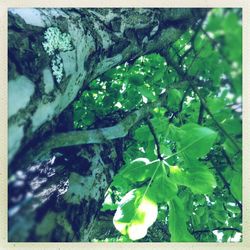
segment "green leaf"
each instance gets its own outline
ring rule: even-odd
[[[232,231],[223,231],[223,235],[222,242],[227,242],[230,237],[234,237],[234,236],[236,232]]]
[[[135,139],[142,142],[144,141],[153,140],[152,134],[150,132],[148,126],[144,125],[142,125],[142,126],[137,129],[136,128],[135,135]]]
[[[125,195],[122,199],[114,216],[113,221],[115,228],[119,231],[124,235],[128,235],[130,239],[135,240],[141,239],[146,236],[148,228],[154,223],[157,217],[158,212],[158,208],[156,203],[149,198],[145,193],[145,188],[140,189],[136,189],[132,190]]]
[[[197,228],[198,225],[199,227],[200,221],[200,217],[196,215],[192,215],[191,219],[192,221],[192,225]]]
[[[234,171],[232,181],[231,179],[230,185],[230,189],[233,195],[237,200],[242,201],[242,174],[239,172]]]
[[[143,181],[150,177],[152,177],[152,175],[156,168],[158,163],[155,163],[151,164],[151,162],[146,158],[138,158],[125,166],[120,172],[119,175],[132,181],[137,182]]]
[[[226,209],[229,211],[233,213],[237,213],[237,214],[241,213],[241,211],[240,209],[236,204],[232,205],[230,204],[226,204]]]
[[[191,216],[193,214],[194,208],[194,196],[191,191],[187,189],[182,189],[180,186],[180,190],[182,190],[178,193],[178,197],[180,197],[185,208],[186,214],[187,216]]]
[[[105,81],[111,81],[113,79],[116,72],[116,69],[114,68],[112,69],[111,69],[105,72],[102,76],[102,80]]]
[[[179,185],[183,185],[187,182],[186,177],[187,179],[186,172],[178,166],[170,166],[170,178],[171,180]]]
[[[177,166],[171,166],[170,169],[170,179],[179,185],[183,185],[184,186],[189,187],[194,194],[211,194],[216,186],[217,185],[216,180],[213,174],[207,167],[207,166],[200,165],[199,167],[194,167],[190,166],[189,170],[184,170],[180,168]]]
[[[226,104],[225,100],[217,98],[213,98],[209,97],[211,98],[207,98],[207,105],[210,110],[213,114],[220,112],[225,106]]]
[[[209,219],[208,212],[209,211],[205,210],[203,215],[202,215],[200,219],[201,219],[201,223],[204,225],[206,225]]]
[[[237,152],[238,154],[238,150],[234,144],[228,139],[226,139],[224,143],[222,145],[224,148],[227,154],[231,157],[235,155]]]
[[[128,82],[133,85],[139,86],[144,84],[144,76],[140,74],[136,73],[134,73],[128,77]]]
[[[153,77],[152,81],[155,83],[157,83],[157,82],[162,80],[164,76],[165,71],[164,66],[160,68],[155,72],[155,75],[154,73]]]
[[[91,125],[95,120],[95,113],[94,113],[90,111],[88,112],[87,113],[87,114],[83,116],[83,123],[88,126],[89,125]]]
[[[143,85],[144,86],[139,86],[138,89],[140,93],[151,101],[155,101],[157,99],[155,95],[153,94],[152,89],[149,88]]]
[[[216,186],[216,180],[212,172],[205,166],[204,167],[196,168],[191,168],[189,169],[185,179],[186,183],[183,184],[187,186],[188,187],[189,187],[194,194],[211,194]]]
[[[221,28],[222,24],[221,26],[223,13],[222,14],[223,10],[218,8],[218,9],[216,8],[211,11],[210,15],[208,15],[208,19],[206,25],[206,30],[214,32],[215,31],[216,31]]]
[[[177,185],[168,177],[165,168],[166,167],[162,164],[161,168],[158,170],[151,186],[149,189],[149,193],[150,193],[155,202],[159,203],[166,202],[170,200],[175,196],[176,196],[178,189]]]
[[[220,210],[220,211],[219,211],[216,210],[212,211],[212,213],[215,218],[215,219],[224,224],[227,219],[227,214],[225,213],[228,213],[224,210],[225,211]]]
[[[198,207],[196,211],[195,212],[198,216],[202,216],[204,213],[205,212],[205,208],[203,207]]]
[[[174,111],[179,109],[179,103],[181,102],[182,96],[180,91],[176,89],[172,89],[168,92],[167,105],[171,110],[175,110]]]
[[[101,209],[101,211],[111,211],[109,210],[114,211],[117,209],[118,205],[116,204],[110,204],[107,203],[103,204],[103,205]]]
[[[206,58],[212,54],[213,53],[213,49],[210,41],[200,32],[199,32],[196,37],[194,43],[194,47],[195,49],[198,53],[199,57]]]
[[[132,186],[133,182],[128,179],[123,177],[120,173],[119,171],[118,174],[113,178],[112,185],[113,186],[120,190],[123,194],[125,193],[132,188]]]
[[[211,56],[213,52],[213,48],[211,44],[211,42],[207,41],[206,41],[201,49],[201,53],[200,51],[199,56],[202,58],[206,58],[206,59],[210,56]]]
[[[222,122],[222,125],[225,130],[230,134],[235,135],[241,135],[242,131],[242,124],[240,120],[235,118],[233,119],[227,119]]]
[[[169,204],[169,231],[171,235],[171,242],[196,242],[195,238],[191,235],[187,228],[187,224],[186,223],[188,219],[186,214],[185,209],[180,199],[181,198],[175,197]]]
[[[196,124],[190,123],[188,123],[179,128],[172,125],[169,126],[170,132],[172,136],[173,139],[177,142],[178,150],[183,152],[182,153],[186,156],[184,157],[192,158],[196,158],[201,157],[207,154],[210,150],[215,141],[217,135],[218,134],[209,128],[200,126]]]
[[[169,124],[168,119],[166,117],[162,116],[158,118],[156,118],[156,117],[152,119],[149,120],[151,121],[154,128],[157,133],[158,134],[162,133],[166,134],[168,130]]]

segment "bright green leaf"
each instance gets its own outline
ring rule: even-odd
[[[172,89],[168,92],[167,105],[171,110],[175,110],[174,111],[179,109],[179,103],[181,102],[182,96],[180,91],[176,89]]]
[[[203,168],[190,168],[186,176],[186,182],[184,185],[188,186],[192,191],[195,194],[211,194],[213,190],[216,186],[216,180],[213,174],[208,168],[204,166]]]
[[[152,89],[149,88],[143,85],[144,86],[139,86],[138,89],[140,93],[151,101],[155,101],[157,99],[155,95],[153,94]]]
[[[187,228],[187,223],[186,225],[187,219],[188,219],[186,214],[185,209],[180,199],[180,198],[177,197],[170,201],[169,210],[169,231],[171,235],[171,242],[192,242],[196,241],[195,239],[190,233]]]
[[[148,178],[151,177],[157,166],[157,163],[155,163],[151,164],[149,160],[146,158],[138,158],[125,166],[120,172],[119,175],[132,181],[138,182],[143,181]]]
[[[157,217],[158,212],[158,208],[156,203],[151,200],[145,193],[145,188],[141,189],[136,189],[132,190],[123,197],[114,216],[113,221],[115,228],[123,234],[128,235],[130,239],[135,240],[141,239],[146,236],[148,228],[154,223]]]
[[[239,200],[240,202],[242,199],[242,174],[238,172],[234,171],[232,181],[231,179],[230,185],[230,189],[235,198]]]
[[[188,123],[179,128],[176,127],[172,125],[170,127],[170,132],[174,140],[177,142],[178,150],[182,152],[186,156],[192,158],[196,158],[201,157],[205,155],[209,152],[211,148],[214,143],[217,136],[217,133],[212,130],[209,128],[200,126],[196,124]]]
[[[158,170],[151,186],[149,189],[150,194],[152,194],[153,199],[158,203],[160,203],[165,202],[170,200],[175,196],[176,196],[178,189],[177,185],[168,177],[164,165],[162,165]]]

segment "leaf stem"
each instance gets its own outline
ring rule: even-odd
[[[153,136],[156,147],[157,152],[157,156],[160,161],[164,160],[163,159],[163,158],[160,151],[160,146],[159,141],[156,134],[152,123],[148,117],[145,120],[149,128],[151,133]]]
[[[159,163],[154,172],[151,178],[150,179],[150,180],[146,188],[142,198],[142,200],[145,196],[153,180],[161,164]]]
[[[139,207],[141,202],[144,198],[153,180],[155,176],[157,171],[158,171],[159,167],[161,164],[159,163],[156,168],[151,178],[150,179],[150,180],[142,196],[142,197],[138,203],[139,205],[138,204],[137,208]],[[133,220],[137,214],[137,210],[138,211],[137,209],[135,213],[131,219],[132,222]]]

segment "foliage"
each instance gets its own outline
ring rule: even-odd
[[[100,121],[107,121],[107,126],[117,123],[132,111],[159,99],[162,93],[167,93],[167,98],[160,107],[153,109],[148,118],[132,129],[127,137],[123,157],[125,163],[113,180],[107,195],[112,197],[112,202],[104,202],[102,211],[116,211],[113,220],[115,228],[124,236],[110,236],[110,241],[126,241],[142,239],[154,223],[163,224],[167,231],[170,241],[231,241],[242,229],[242,214],[241,210],[242,194],[242,169],[241,154],[242,132],[241,102],[242,86],[242,39],[241,11],[237,9],[212,9],[205,20],[184,33],[176,42],[166,49],[171,61],[157,53],[141,57],[133,63],[128,62],[110,70],[90,83],[89,87],[74,104],[74,124],[77,129],[98,127]]]

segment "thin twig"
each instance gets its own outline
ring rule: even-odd
[[[179,107],[178,111],[174,112],[173,113],[169,120],[170,123],[172,123],[174,118],[175,117],[182,112],[183,106],[183,104],[188,93],[191,87],[190,86],[189,84],[183,95],[181,101],[179,105]]]
[[[233,169],[234,169],[233,164],[230,158],[224,148],[222,146],[222,150],[221,151],[223,156],[226,160],[229,166]]]
[[[162,155],[161,154],[159,141],[157,137],[156,133],[152,124],[150,120],[148,119],[150,118],[146,118],[145,120],[149,128],[151,133],[153,136],[156,147],[157,152],[157,156],[160,161],[164,160],[163,159]]]
[[[204,113],[205,110],[203,105],[201,103],[199,111],[199,115],[197,123],[200,125],[202,125],[203,121],[203,117]]]
[[[241,230],[237,228],[231,228],[221,227],[223,228],[218,227],[218,228],[211,229],[197,230],[196,230],[192,232],[193,234],[200,233],[211,233],[216,230],[221,231],[233,231],[240,232],[241,234]]]

